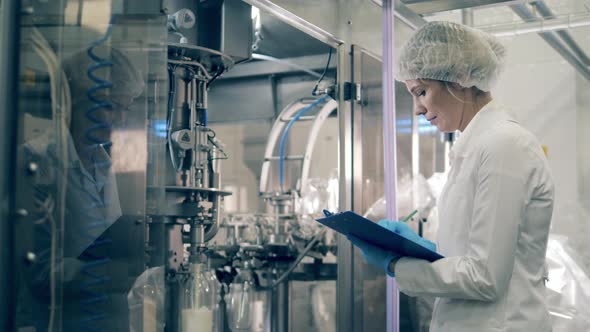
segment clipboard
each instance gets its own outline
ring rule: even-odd
[[[316,221],[346,236],[353,235],[365,241],[382,248],[404,256],[427,260],[432,262],[445,257],[429,249],[416,242],[408,239],[397,233],[391,231],[351,211],[334,214],[330,214],[325,210],[326,217],[317,219]]]

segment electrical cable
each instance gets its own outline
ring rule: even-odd
[[[288,269],[274,282],[269,286],[261,287],[257,287],[257,290],[270,290],[275,288],[283,282],[287,278],[303,259],[306,255],[317,243],[327,230],[327,228],[323,228],[322,230],[313,237],[296,259]]]
[[[203,75],[209,80],[213,78],[202,64],[196,61],[178,60],[168,60],[168,63],[179,65],[196,66],[200,68]],[[189,68],[191,67],[186,67]]]
[[[328,95],[324,95],[311,104],[300,111],[290,120],[285,129],[281,138],[279,150],[279,178],[280,188],[281,192],[284,192],[284,152],[288,133],[293,124],[302,116],[317,105],[321,103],[330,97]]]
[[[221,66],[216,73],[207,81],[207,87],[209,87],[224,71],[224,70]]]
[[[176,83],[174,75],[174,71],[176,70],[176,66],[169,66],[169,85],[170,85],[168,102],[167,123],[167,138],[169,153],[173,168],[177,171],[181,170],[182,166],[178,167],[176,162],[176,158],[174,155],[174,147],[172,143],[171,137],[172,133],[172,123],[175,111],[174,103],[174,99],[176,91]]]
[[[330,46],[329,52],[328,59],[325,67],[323,72],[321,76],[316,83],[312,91],[312,95],[316,95],[318,86],[324,78],[329,68],[330,63],[332,55],[332,49]]]
[[[54,120],[55,130],[58,138],[57,145],[58,154],[63,162],[68,160],[67,129],[68,131],[71,108],[71,98],[69,86],[66,76],[61,67],[56,55],[53,51],[48,42],[43,36],[38,29],[33,26],[31,36],[33,49],[43,61],[47,68],[50,80],[50,90],[52,110],[52,119]],[[47,211],[50,211],[48,218],[51,224],[50,265],[50,313],[48,331],[53,331],[56,307],[56,282],[55,277],[57,254],[57,226],[53,216],[54,202],[51,208],[47,207]],[[65,209],[67,178],[68,170],[64,163],[60,163],[60,168],[61,172],[58,172],[59,213],[62,234],[60,243],[63,243],[63,235],[65,215]],[[60,269],[61,280],[63,277],[63,269]],[[59,83],[60,89],[57,88]]]

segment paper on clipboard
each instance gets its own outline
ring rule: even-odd
[[[348,211],[340,213],[334,214],[321,218],[315,219],[320,223],[346,236],[353,235],[365,241],[382,248],[401,255],[427,260],[432,262],[444,257],[420,244],[408,239],[397,233],[391,231],[351,211]]]

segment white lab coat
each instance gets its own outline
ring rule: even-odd
[[[545,302],[545,257],[553,206],[554,186],[547,162],[538,140],[507,114],[500,105],[491,102],[479,111],[457,141],[450,154],[451,168],[448,179],[438,203],[439,213],[438,250],[445,258],[432,263],[420,259],[403,258],[398,261],[395,268],[396,281],[400,291],[410,296],[431,295],[436,297],[430,332],[464,332],[468,331],[487,332],[551,332],[551,325]]]

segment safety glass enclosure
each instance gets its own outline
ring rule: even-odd
[[[12,76],[3,68],[7,83],[19,93],[10,100],[16,138],[4,181],[13,183],[11,223],[4,243],[13,255],[14,264],[6,281],[15,293],[7,303],[12,313],[9,330],[52,331],[98,330],[124,331],[336,331],[337,237],[314,221],[324,210],[339,211],[340,115],[339,72],[343,51],[337,39],[310,26],[304,29],[272,8],[261,9],[239,0],[213,1],[121,1],[2,2],[3,18],[9,11],[18,18],[6,24],[12,42],[12,58],[1,58],[15,70]]]

